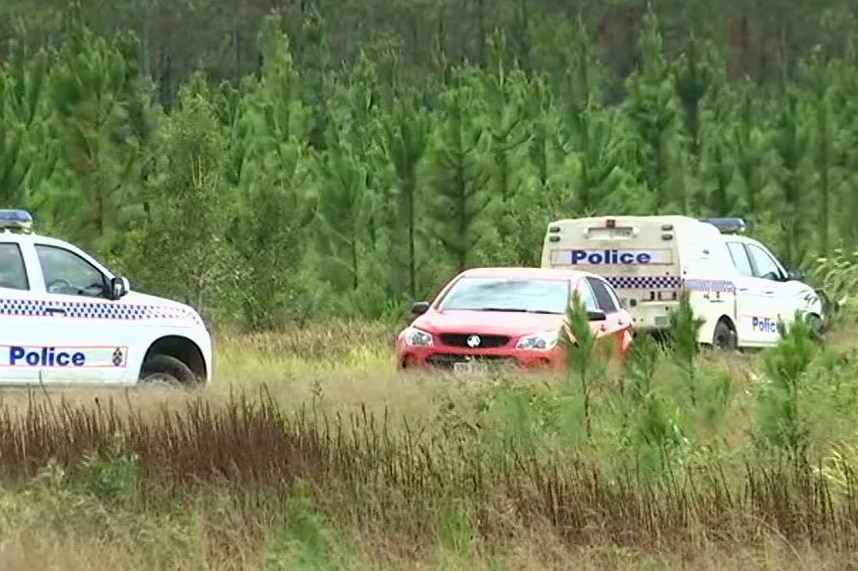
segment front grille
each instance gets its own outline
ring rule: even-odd
[[[485,362],[491,366],[506,365],[517,365],[516,359],[501,355],[473,355],[446,353],[437,353],[426,358],[430,365],[440,368],[452,370],[454,363],[472,360],[479,362]]]
[[[448,346],[455,347],[482,349],[486,349],[504,347],[509,343],[511,338],[509,336],[493,335],[467,334],[457,334],[441,334],[440,336],[442,343]],[[479,344],[472,347],[467,340],[473,336],[479,337]]]

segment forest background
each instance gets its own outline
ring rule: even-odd
[[[140,0],[121,4],[90,0],[68,8],[64,1],[4,1],[0,13],[0,206],[31,209],[41,232],[74,241],[130,277],[134,287],[190,302],[219,324],[259,330],[324,317],[399,318],[411,300],[429,297],[460,268],[483,264],[537,264],[548,220],[592,214],[677,214],[745,217],[754,236],[766,242],[788,266],[806,265],[836,249],[858,246],[854,213],[858,204],[858,68],[853,41],[857,7],[842,0],[803,4],[781,0],[560,2],[555,0],[300,1],[171,2]]]

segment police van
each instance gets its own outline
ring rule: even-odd
[[[660,332],[668,328],[670,313],[677,308],[681,288],[689,291],[693,312],[705,320],[697,341],[725,349],[772,346],[779,340],[778,319],[789,325],[798,310],[818,333],[824,325],[823,302],[814,289],[800,281],[803,277],[801,271],[788,271],[762,243],[742,235],[746,226],[742,218],[699,219],[683,216],[604,216],[559,220],[549,223],[544,240],[541,263],[542,267],[581,269],[602,275],[611,283],[634,319],[636,331]]]
[[[34,233],[32,216],[24,210],[0,210],[0,385],[133,385],[138,384],[207,385],[212,379],[212,342],[205,323],[193,308],[173,301],[132,291],[126,278],[114,275],[94,258],[71,244]]]

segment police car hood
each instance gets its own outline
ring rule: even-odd
[[[130,291],[121,299],[121,303],[125,303],[156,308],[160,308],[173,310],[173,312],[195,321],[201,319],[197,311],[188,305],[168,299],[138,292]]]
[[[450,310],[433,310],[417,318],[412,325],[431,333],[442,333],[449,332],[483,334],[492,334],[513,336],[560,329],[565,319],[565,315],[517,312],[490,311]]]

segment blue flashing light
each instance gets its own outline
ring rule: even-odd
[[[0,209],[0,232],[4,231],[28,234],[32,232],[33,224],[33,218],[31,214],[24,210],[8,209],[4,210]]]
[[[723,234],[738,234],[744,232],[746,225],[742,218],[711,218],[707,219],[701,219],[698,221],[711,224],[717,228]]]

